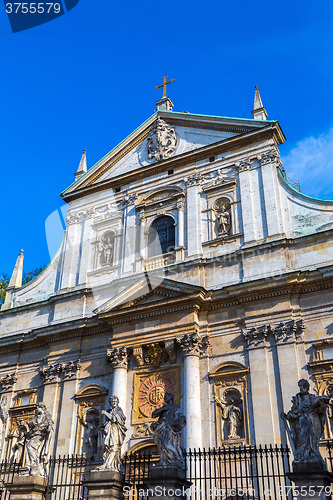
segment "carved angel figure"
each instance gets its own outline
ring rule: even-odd
[[[302,379],[298,382],[299,392],[292,399],[292,405],[291,410],[287,413],[282,413],[281,416],[286,423],[287,431],[294,449],[294,463],[312,463],[316,462],[322,466],[325,470],[325,463],[319,451],[319,442],[324,430],[327,406],[329,402],[329,397],[325,396],[316,397],[318,396],[309,393],[309,381]]]
[[[152,424],[152,429],[154,433],[154,441],[160,455],[159,466],[170,466],[185,469],[185,460],[183,452],[180,445],[180,433],[186,425],[186,417],[182,414],[179,406],[174,403],[174,393],[166,392],[164,396],[165,405],[161,408],[155,409],[152,413],[153,418],[159,417],[158,421]]]
[[[158,117],[148,136],[147,140],[148,158],[150,159],[154,159],[158,161],[162,160],[171,156],[176,151],[177,138],[173,127],[169,126],[165,121]]]
[[[46,468],[49,452],[50,443],[53,433],[54,423],[49,412],[47,410],[45,404],[41,402],[37,404],[35,416],[33,420],[28,423],[29,429],[26,435],[26,448],[27,464],[29,472],[29,475],[33,475],[46,476]]]
[[[100,435],[99,437],[100,445],[103,449],[103,465],[98,469],[102,470],[106,469],[122,472],[121,453],[121,447],[124,441],[127,428],[125,425],[126,418],[122,410],[119,405],[119,399],[115,396],[110,396],[109,401],[111,408],[108,412],[103,409],[101,413],[105,416],[106,420],[103,426],[100,427]]]

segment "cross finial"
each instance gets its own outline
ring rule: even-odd
[[[166,85],[175,81],[175,79],[171,79],[170,81],[167,81],[168,76],[164,76],[163,79],[163,84],[156,86],[155,89],[160,89],[158,88],[163,87],[163,94],[162,98],[167,97],[166,94]]]

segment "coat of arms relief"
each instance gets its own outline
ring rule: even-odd
[[[174,128],[168,124],[162,119],[158,118],[154,124],[147,138],[148,160],[159,161],[166,159],[170,157],[175,153],[177,146],[177,137]]]

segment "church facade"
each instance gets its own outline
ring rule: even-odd
[[[172,392],[188,421],[182,437],[186,449],[241,444],[285,444],[287,435],[280,414],[288,410],[299,379],[309,379],[312,391],[333,397],[333,248],[333,202],[315,200],[290,187],[277,147],[286,140],[278,121],[268,121],[257,89],[252,120],[172,112],[172,100],[163,96],[152,116],[88,171],[84,152],[74,183],[61,194],[68,207],[63,245],[51,263],[36,279],[22,287],[23,253],[19,256],[0,314],[1,459],[19,459],[28,422],[33,418],[37,402],[44,402],[56,425],[51,448],[52,453],[98,456],[98,428],[103,422],[102,410],[108,408],[108,397],[116,395],[125,414],[127,429],[124,452],[152,447],[152,412],[163,404],[164,392]],[[333,438],[333,414],[328,414],[324,438]]]

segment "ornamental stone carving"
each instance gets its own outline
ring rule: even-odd
[[[6,399],[4,399],[0,401],[0,454],[2,450],[2,440],[6,426],[6,423],[8,419],[9,414],[8,412],[7,403]]]
[[[164,397],[167,392],[171,392],[174,394],[176,391],[176,381],[166,373],[154,373],[143,381],[140,386],[138,392],[138,407],[143,416],[150,418],[154,410],[161,407],[163,405]]]
[[[95,207],[91,207],[91,208],[70,213],[66,218],[65,220],[66,220],[67,225],[74,224],[78,222],[80,218],[87,219],[88,219],[94,216],[95,212]]]
[[[292,405],[291,410],[287,413],[282,413],[281,416],[285,424],[286,428],[293,450],[294,457],[293,464],[293,472],[311,472],[327,470],[326,462],[323,459],[319,450],[319,443],[324,431],[327,407],[329,402],[329,396],[318,396],[309,393],[309,382],[302,378],[298,383],[299,391],[296,395],[292,397]]]
[[[168,341],[157,343],[146,344],[139,346],[133,348],[133,355],[136,361],[137,367],[150,366],[157,368],[163,363],[168,362],[174,363],[176,360],[176,354],[175,343],[173,339]]]
[[[17,379],[17,374],[15,373],[11,373],[13,374],[8,374],[4,376],[1,376],[0,379],[1,392],[5,392],[7,391],[16,383]]]
[[[185,177],[184,180],[185,183],[187,188],[197,185],[199,185],[202,183],[203,177],[201,173],[196,173],[188,177]]]
[[[249,158],[241,160],[238,162],[234,164],[239,172],[247,171],[251,169],[251,164],[254,162]]]
[[[148,160],[159,161],[166,159],[170,157],[175,153],[177,145],[177,137],[174,128],[166,123],[165,121],[160,118],[158,118],[155,122],[147,138]]]
[[[57,381],[66,379],[70,378],[75,377],[81,366],[81,360],[77,360],[75,361],[63,362],[57,363],[40,368],[39,372],[44,382],[44,383],[54,381],[52,380],[57,380]]]
[[[133,193],[128,195],[127,195],[123,198],[122,203],[123,206],[126,207],[133,205],[134,205],[136,200],[138,196],[137,193]]]
[[[266,341],[269,335],[273,336],[276,342],[282,342],[287,341],[291,339],[295,339],[295,340],[301,336],[305,328],[303,320],[296,321],[292,320],[287,322],[282,322],[275,326],[269,325],[262,325],[258,327],[254,327],[246,331],[242,330],[243,335],[245,339],[249,345],[254,344],[258,344]]]
[[[107,350],[107,355],[112,365],[113,369],[120,368],[126,368],[127,370],[128,362],[127,347],[115,347]]]
[[[276,163],[276,166],[281,166],[283,162],[282,161],[280,157],[280,155],[277,149],[272,149],[262,154],[257,156],[257,160],[258,159],[261,166],[272,163]]]
[[[183,351],[185,356],[189,355],[193,355],[200,356],[206,352],[210,344],[208,335],[202,335],[202,336],[195,332],[191,334],[185,334],[182,338],[177,339],[177,343]]]

